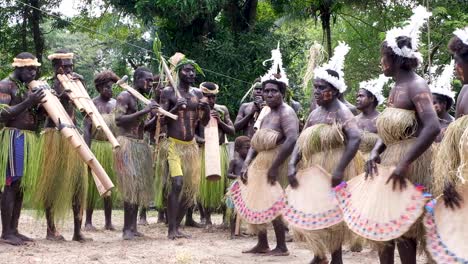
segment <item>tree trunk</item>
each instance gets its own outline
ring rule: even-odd
[[[40,23],[42,18],[42,14],[41,13],[38,9],[42,8],[41,7],[39,3],[39,0],[31,0],[30,3],[34,8],[32,8],[32,14],[30,18],[30,22],[32,29],[34,43],[36,56],[39,62],[42,62],[42,60],[44,49],[44,40],[42,32],[40,28]]]
[[[248,30],[252,29],[256,20],[256,19],[258,0],[247,0],[244,6],[243,14],[244,20],[243,30]]]
[[[322,10],[321,13],[320,17],[322,22],[322,28],[326,38],[327,51],[329,56],[329,58],[331,58],[333,54],[332,55],[331,38],[331,25],[330,27],[331,20],[330,22],[331,16],[329,10]]]
[[[21,44],[22,44],[21,50],[24,50],[22,51],[28,50],[27,43],[27,37],[28,19],[28,7],[26,6],[24,6],[22,12],[23,19],[22,24]]]

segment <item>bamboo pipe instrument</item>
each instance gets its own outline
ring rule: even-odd
[[[74,80],[71,75],[57,75],[57,77],[64,87],[66,91],[70,94],[70,97],[75,105],[79,110],[81,105],[83,108],[82,112],[86,112],[86,114],[90,117],[93,124],[98,130],[102,130],[106,136],[111,145],[116,149],[120,147],[120,145],[110,129],[107,125],[102,116],[87,92],[80,80]]]
[[[66,112],[59,100],[52,92],[49,86],[44,81],[31,81],[28,85],[31,89],[35,89],[44,87],[45,97],[41,103],[48,115],[59,129],[61,133],[75,149],[84,162],[89,166],[93,173],[93,177],[96,185],[101,196],[104,195],[112,189],[114,185],[105,171],[102,166],[91,151],[78,131],[74,126],[72,120]]]
[[[117,84],[139,100],[140,101],[146,105],[150,105],[151,101],[145,97],[135,89],[126,83],[128,76],[124,75],[117,83]],[[168,117],[172,119],[177,120],[178,116],[171,113],[161,108],[159,108],[155,111],[160,114]]]

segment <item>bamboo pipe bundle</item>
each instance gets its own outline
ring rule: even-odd
[[[145,97],[135,89],[126,83],[126,81],[128,78],[125,74],[117,83],[117,84],[139,100],[140,101],[146,105],[150,105],[151,101]],[[178,116],[171,113],[161,108],[159,108],[156,110],[158,114],[164,115],[172,119],[177,120]]]
[[[73,121],[66,112],[59,100],[52,92],[47,83],[40,81],[32,81],[27,85],[32,89],[40,87],[47,87],[44,89],[45,97],[42,102],[42,105],[54,123],[59,128],[61,133],[77,151],[82,159],[90,168],[93,173],[93,177],[99,192],[101,196],[110,191],[114,186],[112,182],[102,166],[91,151],[78,131],[73,125]]]
[[[110,129],[107,125],[99,111],[89,96],[81,81],[72,79],[74,78],[70,75],[56,75],[64,87],[66,91],[70,93],[72,101],[79,110],[81,105],[83,108],[82,112],[86,112],[86,114],[90,117],[93,124],[98,130],[102,130],[106,136],[108,140],[113,147],[115,149],[120,147],[120,145]]]
[[[119,148],[120,148],[120,145],[110,129],[102,116],[96,106],[89,97],[89,96],[86,90],[81,81],[77,80],[76,79],[76,84],[80,91],[80,94],[87,97],[90,107],[91,110],[93,114],[91,118],[95,117],[97,123],[101,125],[100,126],[107,138],[109,142],[110,142],[114,149]],[[73,77],[69,74],[67,77],[70,79]],[[97,124],[95,124],[96,128],[99,129]]]

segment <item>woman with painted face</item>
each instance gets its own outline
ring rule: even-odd
[[[357,124],[361,132],[361,139],[360,150],[366,158],[368,156],[379,138],[377,134],[376,120],[379,114],[377,110],[377,106],[383,103],[385,99],[382,94],[382,90],[385,84],[390,79],[382,74],[376,79],[365,81],[360,83],[360,88],[357,94],[356,105],[357,109],[362,112],[356,117]]]
[[[341,216],[337,201],[330,195],[332,188],[362,172],[364,165],[364,161],[361,155],[357,155],[360,142],[360,133],[353,114],[346,105],[339,100],[339,94],[346,90],[343,71],[344,59],[349,50],[348,44],[341,43],[334,49],[334,54],[329,63],[314,70],[315,77],[314,84],[314,97],[318,106],[309,116],[304,129],[299,137],[289,163],[288,174],[290,185],[286,191],[287,197],[287,204],[284,216],[293,231],[296,241],[305,243],[307,248],[313,252],[314,258],[311,263],[317,264],[328,263],[326,254],[331,253],[331,263],[342,263],[342,245],[347,232]]]

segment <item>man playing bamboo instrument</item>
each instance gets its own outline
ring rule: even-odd
[[[430,190],[432,189],[431,168],[432,151],[431,146],[440,131],[437,115],[432,104],[432,96],[426,81],[414,72],[423,59],[418,51],[417,38],[420,26],[414,26],[410,24],[400,29],[393,29],[387,32],[386,40],[381,45],[381,61],[383,72],[386,76],[392,77],[396,83],[390,92],[388,106],[377,119],[377,130],[380,138],[371,153],[370,158],[366,166],[366,172],[370,175],[375,175],[377,171],[376,163],[380,163],[385,166],[392,166],[396,167],[387,182],[392,185],[394,190],[406,188],[406,178],[415,183],[421,184]],[[395,244],[397,245],[400,255],[401,262],[415,264],[418,241],[422,239],[420,232],[416,232],[421,223],[416,223],[409,231],[395,241],[389,241],[380,247],[379,252],[380,263],[393,264]],[[414,17],[418,17],[418,21],[423,21],[431,15],[422,6],[414,9]],[[378,199],[378,197],[369,197],[369,199]]]
[[[247,136],[251,138],[255,132],[254,127],[255,122],[264,104],[262,96],[262,86],[260,80],[256,79],[253,84],[251,90],[252,88],[252,95],[254,102],[244,103],[240,106],[238,114],[234,123],[235,129],[237,131],[242,131],[242,134]]]
[[[71,208],[73,212],[74,222],[74,231],[72,240],[82,242],[88,240],[81,234],[82,210],[82,204],[85,199],[87,184],[87,169],[85,164],[80,157],[78,153],[72,146],[67,139],[61,135],[60,130],[64,127],[76,125],[62,123],[60,127],[56,128],[52,120],[48,118],[45,125],[45,129],[42,134],[44,144],[43,153],[43,162],[41,176],[37,180],[36,188],[34,196],[34,206],[40,210],[45,210],[47,225],[47,239],[59,241],[65,239],[57,231],[55,225],[55,220],[59,220],[64,218]],[[52,89],[55,91],[68,115],[75,123],[75,114],[73,104],[64,87],[58,79],[57,74],[70,75],[74,78],[82,78],[73,72],[73,53],[63,49],[55,52],[47,57],[52,63],[54,74]]]
[[[212,226],[211,216],[211,212],[222,207],[225,193],[225,186],[229,161],[228,152],[226,143],[226,135],[235,135],[234,126],[230,118],[229,112],[227,106],[216,104],[217,96],[219,92],[219,88],[217,84],[210,82],[205,82],[199,85],[203,95],[207,100],[211,110],[210,114],[211,118],[215,118],[218,124],[218,138],[215,140],[219,141],[220,150],[221,172],[221,179],[214,181],[207,180],[205,176],[205,157],[202,157],[202,172],[199,193],[200,201],[205,213],[205,223],[208,227]],[[199,135],[202,138],[206,141],[207,139],[204,134],[204,127],[201,127]],[[201,152],[205,155],[204,151]]]
[[[167,87],[162,91],[161,98],[161,106],[166,110],[177,115],[179,119],[175,120],[166,118],[167,130],[167,140],[162,141],[158,155],[156,179],[158,181],[156,194],[167,196],[168,239],[173,239],[189,237],[179,231],[179,226],[188,206],[193,204],[198,187],[200,174],[200,162],[198,150],[198,146],[194,139],[197,123],[206,126],[210,117],[210,109],[208,103],[201,101],[203,94],[197,89],[191,86],[195,81],[196,71],[202,72],[200,68],[195,62],[184,57],[176,65],[175,70],[177,73],[175,82],[177,87]],[[168,194],[164,191],[167,190]]]
[[[19,233],[18,224],[24,196],[23,191],[30,192],[34,186],[29,185],[36,176],[40,165],[39,155],[40,147],[38,137],[39,115],[37,106],[45,96],[43,90],[30,91],[26,85],[36,77],[37,68],[41,65],[31,53],[23,52],[16,56],[13,63],[14,71],[9,77],[4,80],[0,81],[0,120],[5,126],[0,132],[0,170],[1,184],[4,189],[1,199],[1,210],[2,232],[1,239],[5,242],[12,245],[23,245],[31,239]]]
[[[112,90],[113,86],[119,79],[117,75],[111,71],[103,71],[95,76],[94,83],[99,95],[93,99],[93,102],[105,121],[107,125],[115,135],[116,130],[113,112],[116,106],[116,100],[112,98]],[[87,143],[98,160],[104,167],[112,182],[116,182],[114,167],[113,148],[111,144],[102,130],[97,130],[89,117],[84,122],[84,138]],[[85,226],[85,231],[92,231],[96,230],[92,223],[92,216],[94,208],[98,203],[101,198],[92,177],[88,177],[88,185],[87,202]],[[104,212],[105,218],[105,230],[115,230],[111,222],[113,198],[115,199],[117,190],[114,188],[109,196],[103,197]]]
[[[121,146],[114,154],[115,164],[115,170],[117,174],[117,178],[118,188],[124,201],[124,216],[123,239],[130,240],[144,235],[137,231],[137,217],[139,205],[148,205],[153,196],[153,183],[154,173],[152,169],[152,153],[149,144],[143,141],[144,125],[144,121],[146,117],[151,111],[155,111],[159,106],[153,99],[149,105],[143,108],[137,100],[137,98],[125,90],[119,94],[117,98],[117,104],[115,114],[115,121],[120,130],[118,140]],[[134,71],[134,76],[135,89],[143,95],[147,94],[151,91],[152,83],[152,74],[148,69],[140,67]]]

